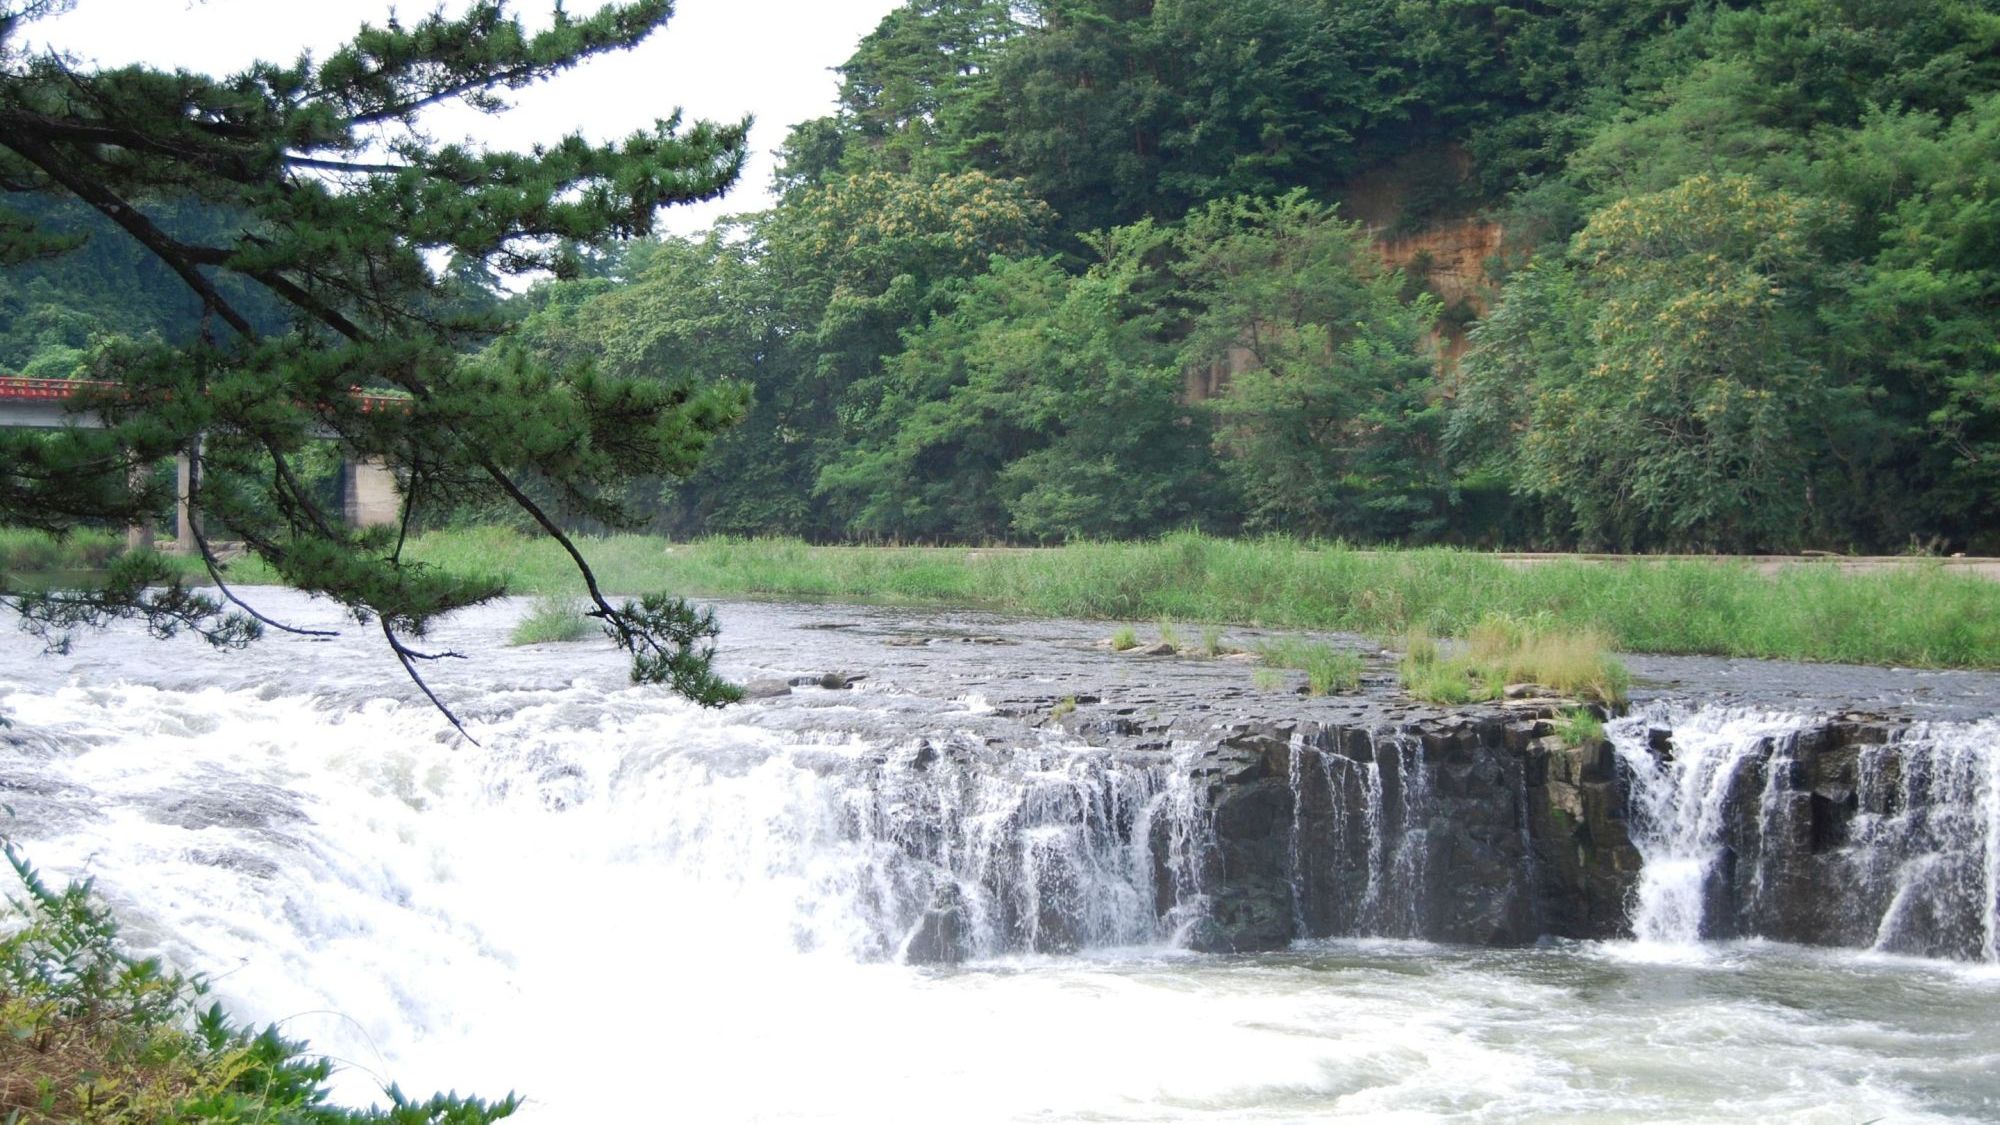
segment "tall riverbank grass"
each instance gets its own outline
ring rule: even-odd
[[[99,530],[88,529],[76,531],[60,541],[42,532],[0,528],[0,574],[22,575],[71,570],[87,570],[101,567],[115,554],[123,549],[123,537]]]
[[[1920,561],[1875,573],[1847,574],[1829,562],[1803,561],[1770,574],[1731,560],[1590,561],[1565,559],[1517,566],[1489,554],[1456,549],[1363,550],[1278,539],[1234,540],[1178,535],[1152,542],[1083,544],[1045,550],[818,547],[788,539],[717,539],[678,545],[643,536],[614,536],[581,543],[608,592],[637,593],[662,589],[696,596],[842,600],[980,608],[1012,613],[1132,621],[1175,621],[1354,632],[1387,640],[1420,628],[1440,637],[1464,637],[1489,618],[1531,621],[1550,631],[1594,631],[1626,653],[1699,654],[1930,667],[2000,668],[2000,583]],[[508,578],[517,593],[568,594],[581,590],[574,571],[556,545],[499,528],[424,534],[409,549],[414,559]],[[238,563],[230,575],[245,584],[269,579],[255,563]]]
[[[714,539],[679,545],[637,535],[597,539],[583,544],[607,589],[623,592],[663,589],[700,596],[847,600],[982,608],[1011,613],[1134,621],[1161,620],[1339,631],[1393,639],[1419,628],[1438,636],[1464,637],[1494,617],[1534,623],[1547,632],[1597,632],[1612,648],[1629,653],[1699,654],[1930,667],[2000,668],[2000,583],[1919,562],[1876,573],[1849,574],[1828,563],[1808,561],[1765,575],[1746,562],[1723,560],[1600,561],[1560,560],[1516,566],[1486,553],[1449,549],[1367,551],[1278,539],[1237,541],[1181,534],[1153,542],[1081,544],[1046,550],[817,547],[794,540]],[[566,592],[577,588],[575,575],[554,544],[484,528],[426,535],[414,543],[415,558],[508,576],[522,592]]]

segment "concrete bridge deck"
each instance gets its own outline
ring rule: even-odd
[[[27,378],[18,376],[0,376],[0,427],[45,429],[78,428],[102,428],[102,421],[91,411],[77,409],[74,402],[79,392],[115,390],[118,384],[101,381]],[[401,498],[393,468],[380,458],[346,458],[342,467],[343,516],[352,527],[393,525],[399,519]],[[189,459],[184,455],[177,458],[178,473],[176,550],[193,552],[196,543],[188,502],[190,479]],[[409,399],[364,392],[355,388],[349,395],[363,412],[409,410]],[[131,528],[127,539],[135,545],[152,543],[153,530],[149,527]]]

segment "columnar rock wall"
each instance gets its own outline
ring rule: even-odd
[[[1635,912],[1676,889],[1659,883],[1668,867],[1684,873],[1698,898],[1690,938],[1754,937],[1973,959],[1992,958],[2000,822],[1994,779],[2000,724],[1898,725],[1858,716],[1772,724],[1677,755],[1672,723],[1644,716],[1618,724],[1617,740],[1570,746],[1552,734],[1549,719],[1468,711],[1397,728],[1253,725],[1228,731],[1196,757],[1192,772],[1212,811],[1213,843],[1200,875],[1209,913],[1189,938],[1199,948],[1222,951],[1272,949],[1300,937],[1382,936],[1489,945],[1523,945],[1545,937],[1600,939],[1631,935]]]

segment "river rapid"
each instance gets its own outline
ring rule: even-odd
[[[834,607],[724,606],[724,671],[741,679],[865,673],[851,689],[805,688],[717,713],[631,686],[607,643],[504,648],[522,602],[466,613],[432,640],[471,657],[438,665],[433,680],[480,743],[457,739],[362,627],[330,642],[278,636],[235,654],[118,631],[80,637],[72,656],[46,656],[25,636],[0,637],[0,801],[14,810],[4,829],[51,878],[94,876],[135,950],[205,974],[239,1019],[273,1023],[339,1062],[338,1094],[355,1105],[379,1100],[382,1085],[525,1095],[521,1120],[848,1121],[1971,1121],[2000,1119],[2000,966],[1879,952],[1706,942],[1644,914],[1645,941],[1564,942],[1504,951],[1363,938],[1301,942],[1274,954],[1198,955],[1180,948],[1196,895],[1176,883],[1204,821],[1175,766],[1192,750],[1169,739],[1142,753],[1091,746],[994,700],[1068,696],[1083,668],[1129,683],[1173,675],[1189,695],[1260,705],[1241,665],[1140,665],[1089,647],[1105,627]],[[967,887],[970,960],[950,967],[905,964],[909,943],[943,884]],[[328,607],[272,592],[261,601],[301,625],[338,621]],[[1965,713],[1990,685],[1946,676],[1921,687]]]

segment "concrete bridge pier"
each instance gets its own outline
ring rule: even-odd
[[[399,521],[401,514],[401,499],[394,471],[384,457],[346,459],[342,472],[343,516],[350,527],[360,528],[393,525]]]
[[[394,525],[400,520],[401,499],[394,470],[384,457],[346,459],[342,468],[343,517],[350,527],[370,527]],[[176,553],[191,554],[197,552],[196,535],[198,525],[189,503],[192,485],[192,465],[188,454],[176,456],[177,486]],[[150,544],[154,530],[149,525],[128,530],[128,545]]]
[[[156,521],[149,514],[127,528],[126,547],[128,551],[149,550],[153,548],[157,533]],[[150,482],[152,465],[136,461],[128,471],[128,481],[135,492],[144,489]]]
[[[176,492],[176,552],[184,555],[197,553],[195,516],[190,506],[193,478],[191,457],[184,453],[176,456],[177,483]]]

